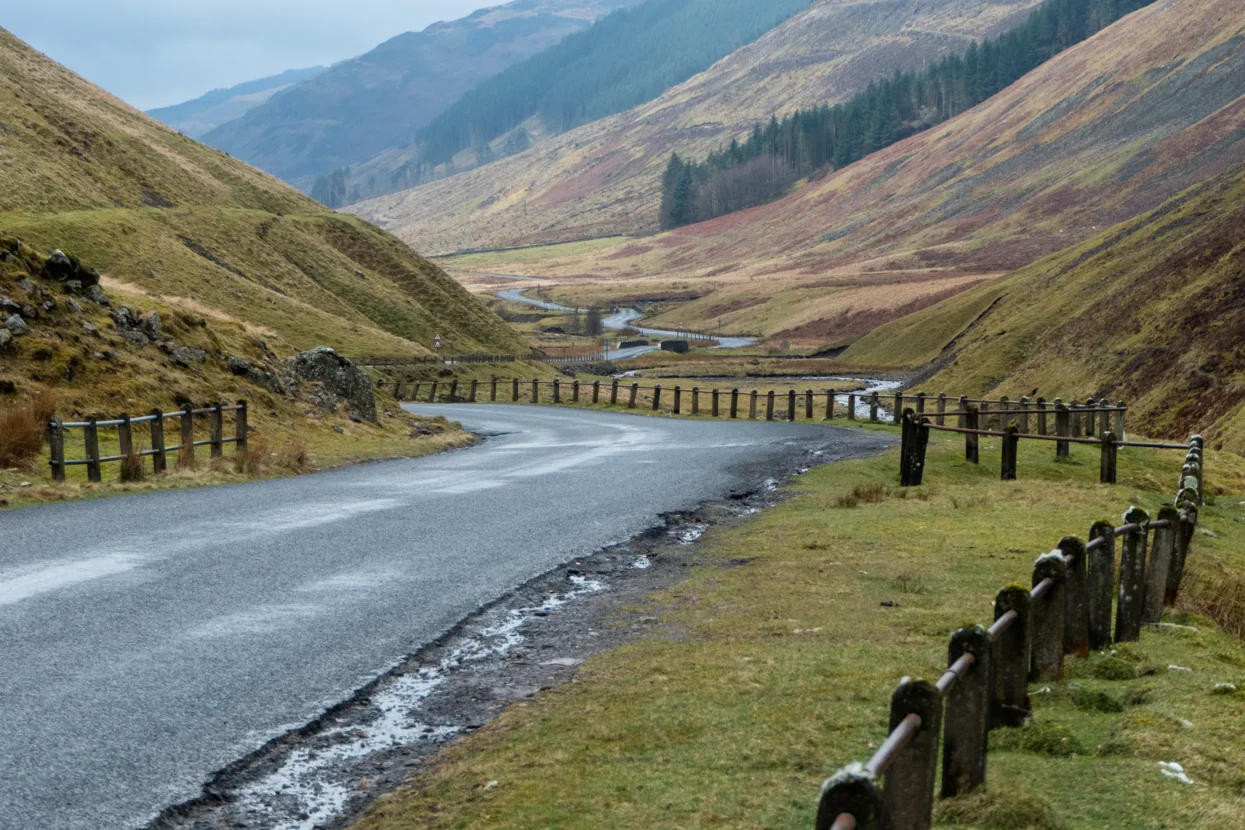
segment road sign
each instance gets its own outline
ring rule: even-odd
[[[435,337],[434,343],[435,349],[440,350],[442,349],[442,338],[438,333]]]

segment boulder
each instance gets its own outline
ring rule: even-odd
[[[299,380],[319,383],[325,395],[317,396],[317,401],[323,408],[334,408],[342,400],[346,401],[350,417],[373,422],[377,420],[373,382],[368,375],[330,348],[320,347],[289,358],[286,362],[288,370]]]
[[[162,324],[160,316],[157,311],[150,311],[138,317],[137,324],[140,330],[150,339],[154,341],[159,340],[162,336]]]
[[[29,331],[29,327],[21,315],[17,314],[13,314],[5,321],[4,328],[13,336],[23,336]]]
[[[242,358],[231,356],[226,360],[227,368],[233,376],[246,377],[252,370],[252,366],[250,362]]]
[[[13,339],[12,333],[6,328],[4,329],[0,329],[0,349],[3,349],[11,343]]]
[[[208,353],[199,349],[183,346],[170,339],[159,344],[159,348],[170,357],[175,365],[188,369],[192,364],[205,362]]]
[[[86,298],[99,305],[105,307],[110,306],[110,301],[103,289],[98,285],[91,285],[86,288],[85,294]]]
[[[100,275],[95,271],[82,265],[78,260],[67,255],[62,251],[56,250],[45,262],[44,269],[48,277],[63,283],[75,281],[86,287],[98,285],[100,281]]]

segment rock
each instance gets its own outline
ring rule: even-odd
[[[226,361],[227,367],[231,374],[238,376],[245,377],[251,372],[253,368],[250,362],[241,358],[231,356]]]
[[[188,369],[192,364],[204,362],[207,358],[207,353],[203,350],[182,346],[171,340],[159,343],[159,349],[171,357],[175,365]]]
[[[345,428],[341,426],[334,426],[333,431],[338,434],[345,434]]]
[[[139,316],[137,322],[139,328],[149,338],[154,341],[159,340],[162,336],[162,322],[158,311],[151,311]]]
[[[120,336],[126,341],[139,348],[149,345],[150,341],[148,337],[140,331],[130,329],[128,330],[119,331]]]
[[[42,292],[33,282],[26,278],[22,278],[18,283],[19,287],[29,295],[32,296],[39,296]]]
[[[82,325],[84,330],[89,334],[94,335],[98,335],[98,328],[88,321],[84,321]]]
[[[40,318],[40,312],[34,306],[28,305],[23,305],[20,312],[22,316],[28,320],[35,320]]]
[[[0,349],[6,348],[13,340],[13,334],[6,328],[0,329]]]
[[[0,295],[0,311],[7,312],[10,314],[20,312],[21,306],[10,298],[9,297]]]
[[[317,396],[318,401],[326,408],[335,408],[336,404],[328,405],[332,398],[346,400],[350,416],[375,423],[377,419],[373,383],[369,376],[330,348],[320,347],[297,355],[288,359],[286,364],[291,373],[300,380],[320,383],[327,397]]]
[[[17,390],[16,385],[13,381],[7,380],[0,380],[0,394],[7,394],[11,395],[16,393]]]
[[[58,308],[56,301],[49,299],[43,302],[41,306],[42,311],[46,313],[50,313]]]
[[[29,331],[29,327],[21,315],[17,314],[13,314],[5,321],[4,328],[15,337],[24,335]]]
[[[110,301],[103,289],[98,285],[91,285],[86,288],[85,294],[86,298],[101,306],[107,307],[111,305]]]
[[[83,288],[81,281],[77,280],[69,280],[65,282],[65,287],[68,292],[72,294],[76,294],[81,292]]]
[[[55,250],[45,263],[45,271],[49,278],[65,283],[75,281],[84,286],[93,286],[98,285],[100,278],[98,272],[83,266],[79,261],[59,250]]]
[[[66,305],[69,310],[74,313],[79,314],[83,313],[83,309],[79,303],[73,298],[71,297],[66,300]]]

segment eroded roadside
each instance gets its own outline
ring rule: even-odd
[[[737,524],[784,499],[779,483],[818,465],[864,454],[848,448],[816,448],[793,441],[791,453],[735,471],[745,486],[692,512],[665,515],[661,524],[624,544],[612,546],[556,568],[469,617],[441,639],[403,660],[398,666],[307,726],[291,731],[212,777],[197,800],[167,809],[149,825],[149,830],[308,830],[347,827],[379,796],[396,789],[440,748],[484,726],[507,706],[556,685],[573,681],[578,666],[589,657],[649,633],[657,619],[633,611],[649,594],[680,582],[694,562],[700,537],[711,526]]]

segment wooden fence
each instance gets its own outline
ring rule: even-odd
[[[236,451],[245,451],[247,447],[248,423],[247,403],[243,400],[231,405],[218,403],[197,408],[187,403],[181,410],[169,413],[156,409],[146,416],[134,418],[124,414],[113,420],[90,418],[83,422],[68,423],[54,417],[48,424],[51,469],[54,481],[65,482],[67,467],[85,465],[89,482],[99,483],[102,479],[101,466],[106,463],[119,462],[121,466],[121,481],[127,481],[141,475],[145,458],[150,456],[154,473],[166,471],[168,453],[177,453],[178,464],[193,465],[196,447],[209,446],[212,458],[222,457],[225,444],[233,443]],[[66,437],[74,430],[81,430],[83,437],[84,459],[70,459],[66,458]],[[118,455],[102,456],[100,450],[100,429],[116,429]],[[148,425],[151,449],[135,451],[134,426]],[[165,424],[175,420],[179,426],[179,443],[166,446]],[[205,440],[195,440],[195,419],[207,419],[209,437]],[[235,429],[233,437],[224,437],[224,413],[235,412]]]
[[[823,783],[816,820],[816,830],[927,830],[931,825],[936,792],[945,799],[976,790],[986,784],[989,730],[1022,725],[1029,713],[1028,683],[1061,680],[1066,656],[1084,657],[1115,642],[1138,641],[1142,628],[1159,624],[1164,608],[1173,604],[1179,592],[1202,498],[1203,440],[1197,435],[1191,441],[1174,505],[1164,506],[1153,521],[1143,509],[1129,508],[1119,528],[1102,521],[1090,527],[1088,543],[1070,536],[1034,564],[1031,590],[1009,586],[996,595],[992,626],[968,625],[950,635],[947,671],[934,683],[904,677],[891,698],[889,735],[866,764],[851,764]],[[1118,539],[1121,550],[1117,584],[1115,551]],[[940,745],[942,769],[938,780]]]

